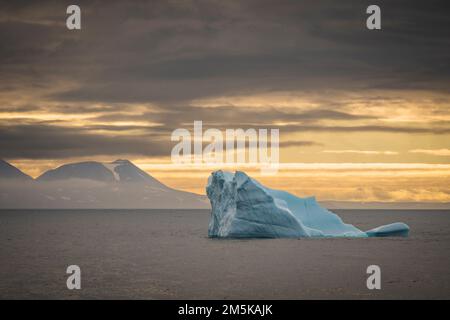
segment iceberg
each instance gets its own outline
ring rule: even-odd
[[[401,236],[405,237],[408,236],[409,231],[409,227],[405,223],[397,222],[399,223],[394,223],[379,227],[366,231],[366,234],[370,237],[376,237],[397,236]]]
[[[350,224],[345,224],[339,216],[319,205],[314,197],[301,198],[284,191],[267,188],[241,171],[234,173],[219,170],[212,173],[208,180],[206,190],[212,209],[208,232],[208,237],[231,238],[287,238],[310,237],[369,237],[392,236],[408,236],[409,228],[405,223],[395,223],[373,229],[366,232],[362,231]]]

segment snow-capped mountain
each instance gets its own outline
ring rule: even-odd
[[[30,183],[13,184],[0,182],[0,208],[83,208],[127,209],[166,208],[186,209],[209,208],[209,203],[206,197],[192,193],[173,189],[165,185],[127,160],[117,160],[110,163],[103,163],[91,161],[85,162],[66,164],[54,169],[45,172],[35,180],[30,179]]]
[[[24,173],[20,170],[7,162],[1,159],[0,160],[0,179],[11,179],[28,180],[32,180],[32,178]]]

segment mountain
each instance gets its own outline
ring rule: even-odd
[[[32,178],[21,171],[17,168],[5,161],[0,159],[0,208],[25,208],[30,203],[33,207],[40,202],[41,196],[35,191],[35,182]]]
[[[32,180],[32,178],[17,168],[5,161],[1,159],[0,160],[0,179],[9,179],[28,180]]]
[[[38,181],[58,181],[70,179],[84,179],[109,183],[117,182],[122,183],[135,183],[149,185],[162,188],[169,188],[136,166],[128,160],[120,159],[110,163],[102,163],[92,161],[66,164],[54,169],[47,171],[37,178]]]
[[[45,172],[29,185],[20,185],[0,184],[0,207],[7,208],[78,209],[148,209],[153,208],[164,209],[204,209],[209,208],[209,202],[205,196],[173,189],[165,185],[127,160],[117,160],[110,163],[104,163],[92,161],[66,164],[54,169]]]
[[[37,178],[38,181],[58,181],[70,179],[85,179],[106,182],[111,182],[115,181],[113,173],[101,163],[91,161],[89,162],[85,162],[66,164],[59,167],[55,169],[52,169],[47,171]]]
[[[119,181],[129,183],[138,183],[149,184],[163,188],[168,188],[166,186],[136,166],[130,161],[126,160],[119,159],[111,163],[104,164],[113,174],[116,180]]]

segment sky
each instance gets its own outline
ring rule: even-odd
[[[443,1],[377,1],[381,9],[382,30],[367,30],[366,23],[368,1],[292,1],[282,0],[228,1],[184,1],[76,1],[81,9],[81,30],[68,30],[65,25],[68,1],[0,1],[0,156],[34,177],[49,169],[68,162],[91,160],[106,161],[127,158],[171,187],[202,193],[211,168],[185,167],[173,168],[169,154],[175,143],[170,140],[171,131],[178,128],[192,129],[194,120],[202,120],[205,128],[279,128],[281,170],[273,177],[264,177],[254,168],[243,168],[269,186],[285,189],[301,196],[315,195],[321,200],[450,202],[450,20]]]

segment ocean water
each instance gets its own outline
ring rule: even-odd
[[[411,229],[410,236],[405,238],[333,239],[272,239],[222,240],[206,238],[210,211],[204,210],[0,210],[0,299],[245,299],[425,299],[450,299],[450,210],[335,210],[345,221],[365,230],[388,223],[400,221],[407,223]],[[381,290],[370,290],[366,288],[367,266],[376,264],[381,268]],[[81,269],[81,290],[68,290],[66,268],[70,265],[78,265]]]

